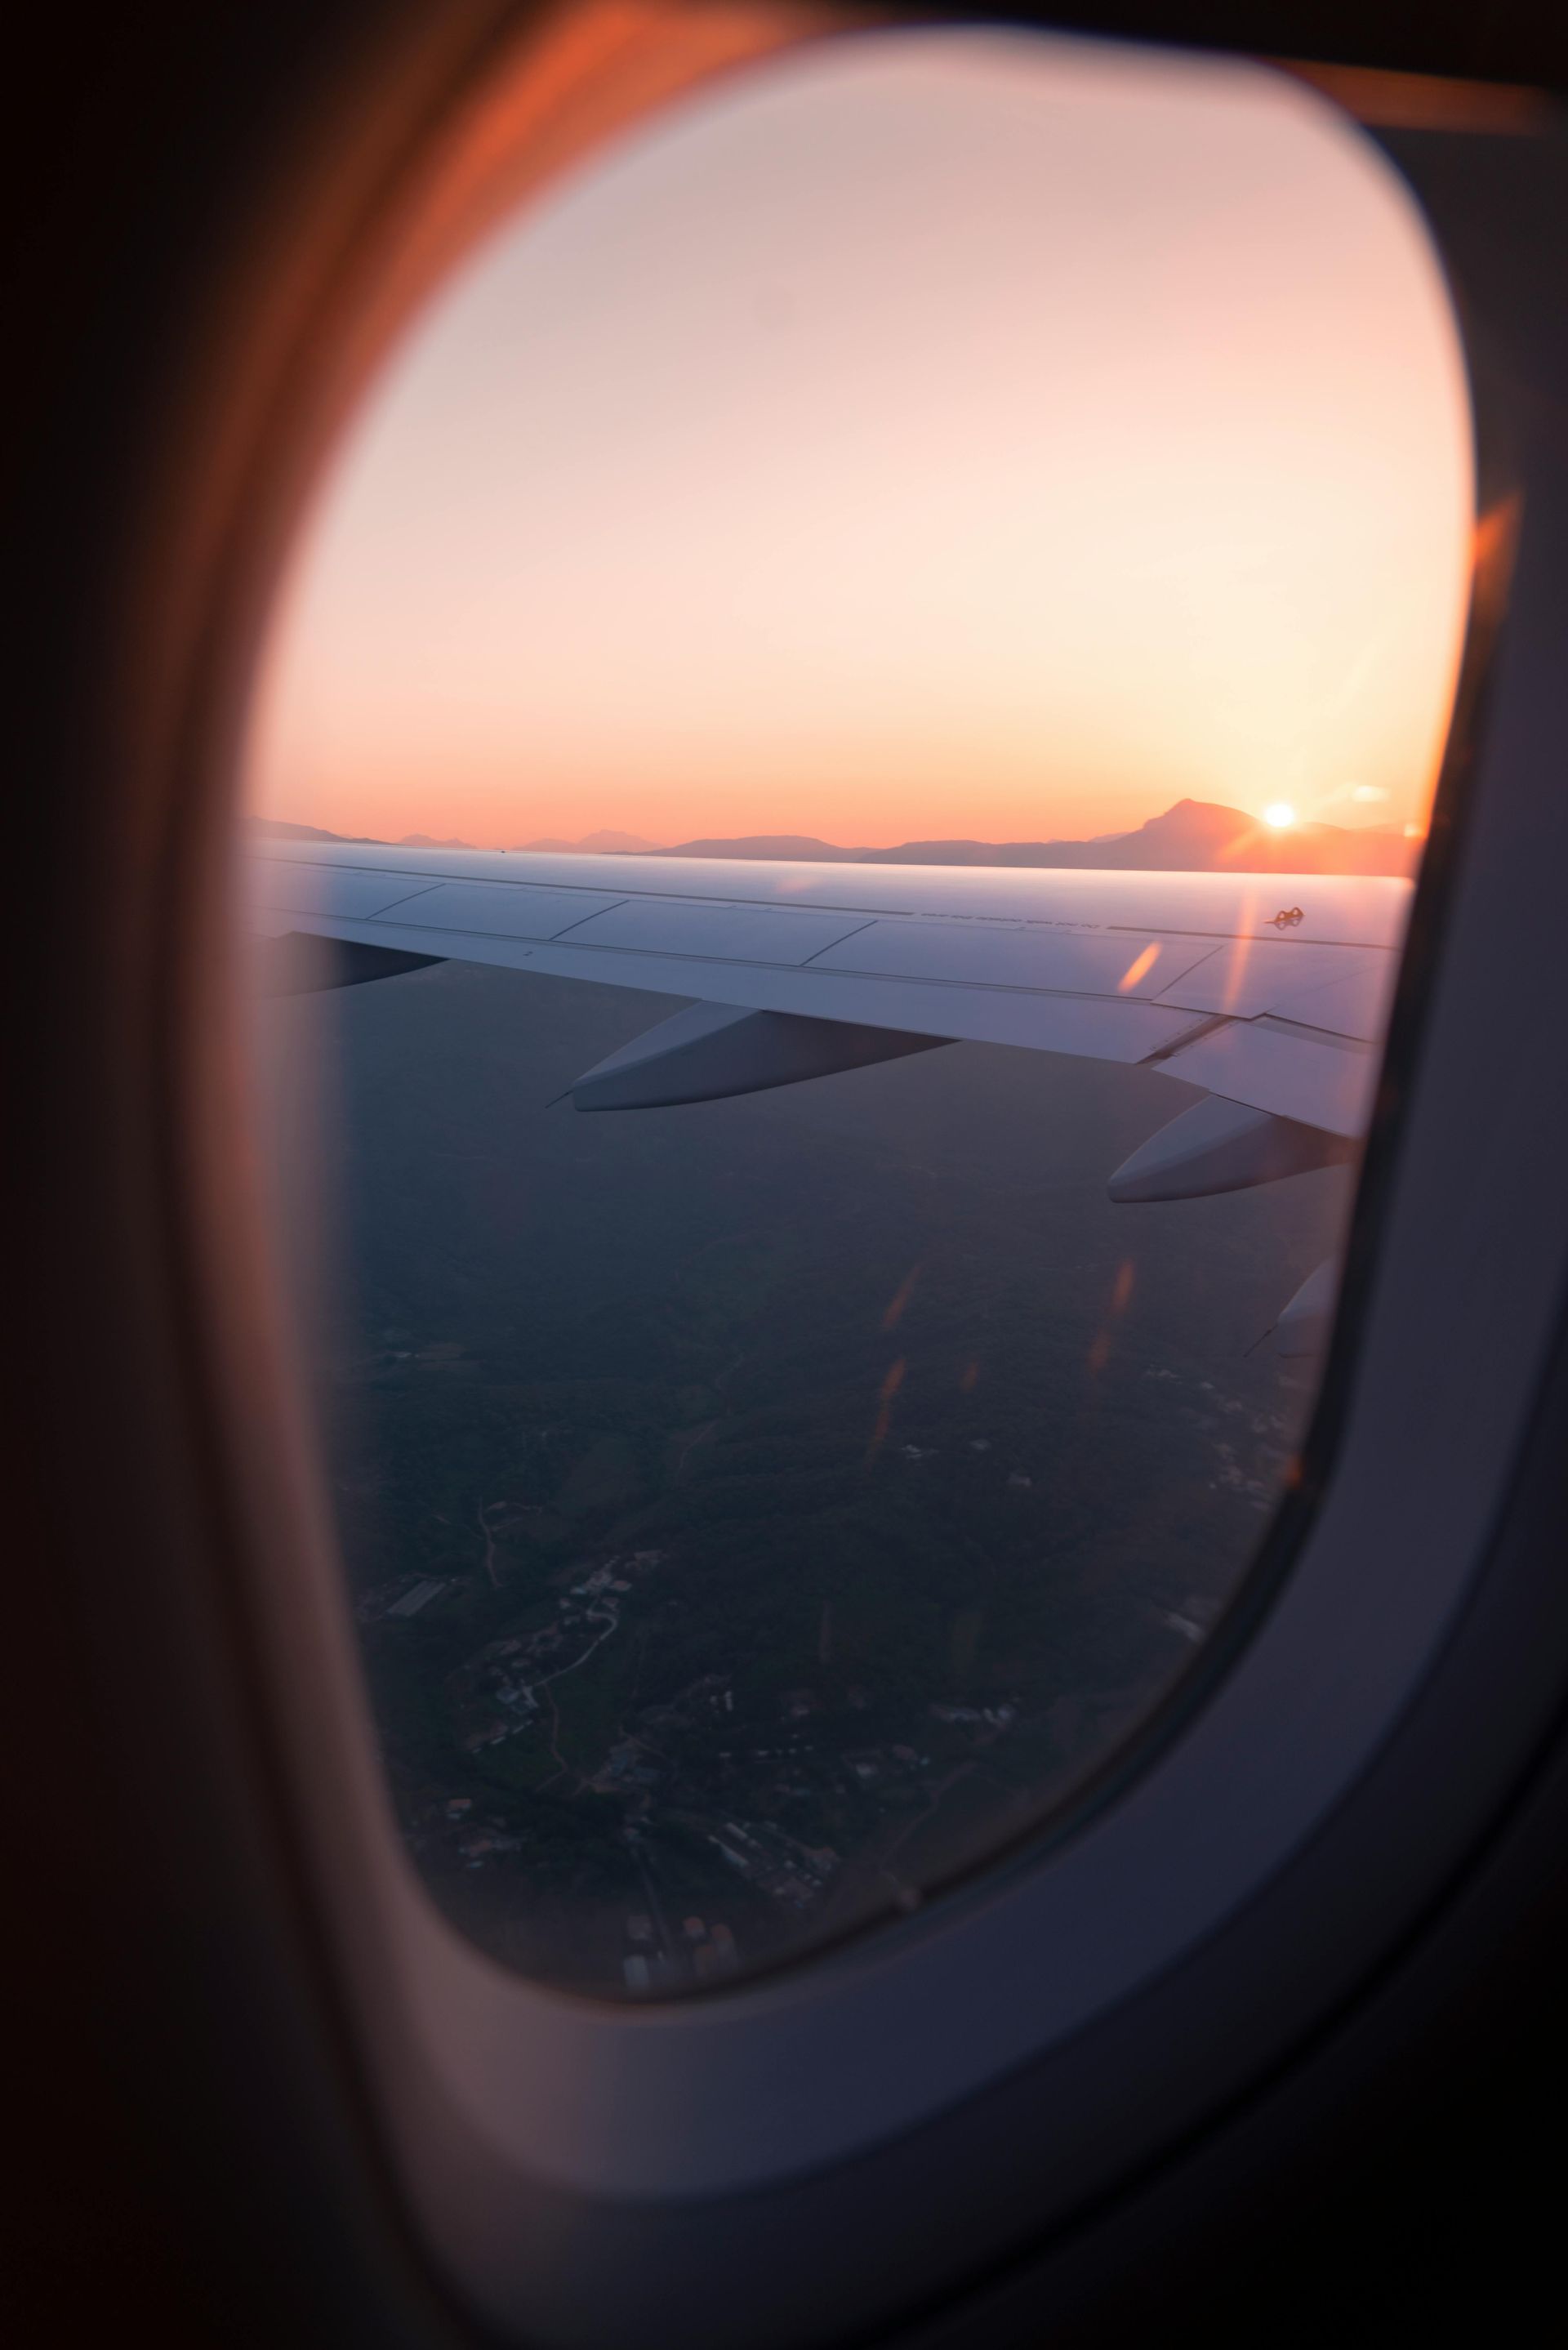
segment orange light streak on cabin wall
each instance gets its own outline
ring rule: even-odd
[[[616,826],[653,838],[789,830],[872,846],[919,837],[1080,837],[1135,826],[1183,795],[1340,822],[1424,826],[1457,666],[1473,519],[1468,398],[1446,291],[1411,203],[1359,134],[1282,76],[1002,34],[931,33],[818,45],[702,93],[583,168],[542,205],[493,234],[412,325],[328,478],[301,545],[263,673],[251,775],[252,809],[358,835],[455,834],[489,847]]]

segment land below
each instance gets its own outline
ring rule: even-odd
[[[900,1912],[1057,1814],[1192,1664],[1258,1549],[1302,1439],[1311,1380],[1261,1342],[1282,1303],[1334,1244],[1348,1192],[1345,1170],[1213,1200],[1118,1209],[1105,1195],[1109,1170],[1193,1097],[1158,1073],[971,1045],[754,1097],[612,1118],[547,1106],[575,1074],[673,1009],[670,999],[451,963],[400,979],[273,1004],[268,1100],[282,1228],[292,1243],[351,1602],[391,1795],[410,1857],[449,1917],[499,1960],[555,1981],[633,1997],[732,1975]]]

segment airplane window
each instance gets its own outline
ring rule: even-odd
[[[1467,377],[1447,288],[1412,200],[1368,138],[1282,72],[1024,35],[929,30],[826,39],[670,106],[493,231],[416,317],[354,422],[296,552],[257,693],[243,844],[256,975],[260,1110],[389,1797],[411,1864],[447,1918],[501,1962],[549,1982],[633,2000],[721,1985],[912,1908],[1073,1813],[1200,1660],[1299,1475],[1415,870],[1443,752],[1467,610],[1474,497]]]

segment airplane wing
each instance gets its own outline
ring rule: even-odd
[[[693,1002],[577,1078],[568,1091],[580,1110],[663,1107],[773,1087],[963,1040],[999,1043],[1150,1066],[1202,1089],[1205,1097],[1152,1137],[1109,1178],[1116,1201],[1169,1201],[1252,1186],[1352,1157],[1367,1125],[1412,887],[1402,879],[846,865],[440,850],[272,839],[251,848],[246,879],[254,925],[268,937],[275,991],[356,983],[451,958],[692,998]],[[1329,1329],[1338,1276],[1331,1260],[1302,1284],[1275,1326],[1282,1353],[1317,1353]]]
[[[843,865],[436,850],[271,839],[250,848],[246,880],[255,927],[272,935],[276,987],[335,985],[450,958],[690,997],[691,1005],[576,1080],[569,1092],[579,1109],[648,1107],[761,1089],[964,1039],[1150,1066],[1202,1089],[1208,1097],[1151,1139],[1110,1179],[1113,1198],[1152,1201],[1239,1188],[1350,1156],[1369,1118],[1383,1026],[1409,904],[1408,882],[1378,878]],[[327,975],[314,941],[338,941],[338,961]]]

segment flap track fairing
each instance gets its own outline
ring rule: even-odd
[[[568,1088],[576,1108],[587,1111],[670,1107],[773,1088],[936,1048],[950,1039],[815,1017],[751,1011],[700,1002],[661,1023],[587,1071]]]
[[[1161,1128],[1126,1160],[1108,1180],[1109,1198],[1117,1202],[1153,1202],[1194,1198],[1259,1185],[1354,1158],[1358,1145],[1345,1137],[1211,1095]]]

